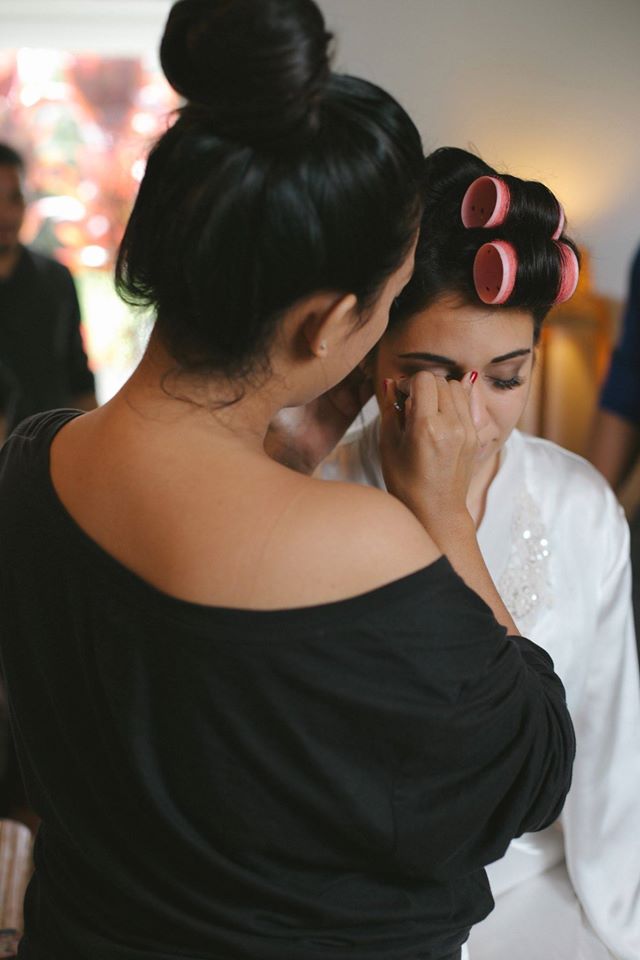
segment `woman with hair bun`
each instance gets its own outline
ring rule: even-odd
[[[171,9],[160,52],[164,71],[187,102],[151,153],[119,255],[116,283],[125,299],[153,310],[156,324],[141,365],[114,399],[86,417],[67,410],[39,414],[17,428],[0,455],[0,637],[14,733],[30,802],[43,820],[35,843],[35,872],[27,894],[20,960],[456,960],[470,929],[493,905],[482,865],[501,856],[514,835],[555,821],[568,789],[574,744],[563,688],[546,653],[518,634],[485,569],[465,507],[467,476],[476,446],[465,385],[423,377],[414,395],[438,430],[438,443],[424,442],[409,468],[399,456],[406,501],[354,485],[327,484],[281,462],[303,464],[303,445],[278,447],[278,411],[309,403],[336,405],[349,389],[338,387],[381,338],[392,303],[410,277],[421,210],[422,147],[413,122],[388,94],[365,81],[331,73],[324,19],[312,0],[181,0]],[[412,497],[428,464],[432,495],[425,508]]]
[[[571,790],[559,821],[539,834],[524,834],[488,872],[497,909],[471,933],[470,960],[535,960],[552,957],[556,960],[638,960],[640,952],[640,694],[631,602],[628,529],[620,507],[603,478],[586,461],[545,440],[524,435],[516,427],[526,405],[541,325],[553,303],[569,297],[578,278],[574,243],[564,235],[564,211],[545,186],[498,174],[479,158],[456,148],[442,148],[426,159],[425,205],[414,276],[395,303],[388,330],[367,366],[384,412],[379,419],[356,431],[322,467],[323,476],[385,487],[379,447],[389,442],[384,419],[406,420],[415,376],[427,371],[454,382],[473,370],[479,373],[469,401],[479,444],[466,500],[487,566],[519,628],[550,653],[565,686],[578,742]],[[384,398],[384,380],[394,381]]]

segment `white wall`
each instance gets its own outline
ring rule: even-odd
[[[623,297],[630,256],[640,240],[640,0],[319,0],[327,20],[339,37],[337,65],[375,80],[398,96],[417,122],[427,150],[445,144],[474,148],[493,166],[516,175],[545,181],[565,204],[572,231],[592,254],[595,284],[602,293]]]
[[[630,256],[640,237],[640,0],[319,0],[329,26],[338,35],[337,67],[370,78],[391,90],[407,107],[420,127],[427,150],[443,144],[474,146],[489,163],[506,172],[546,181],[564,202],[574,235],[591,252],[596,288],[609,295],[623,297]],[[170,0],[0,0],[0,47],[45,45],[126,53],[156,47]]]

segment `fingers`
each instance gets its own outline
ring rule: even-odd
[[[397,440],[402,428],[402,424],[401,419],[403,415],[402,410],[403,408],[398,400],[395,380],[390,379],[383,380],[383,392],[382,403],[380,404],[381,424],[381,439],[386,442]]]
[[[472,388],[478,377],[478,371],[470,371],[465,373],[460,382],[466,394],[470,395]]]
[[[460,382],[454,381],[449,384],[452,403],[455,408],[457,415],[463,424],[473,426],[470,402],[470,398],[473,385],[470,381],[470,374],[466,374]]]
[[[384,419],[395,420],[402,427],[414,427],[418,424],[429,424],[432,432],[438,423],[444,429],[458,424],[475,437],[476,433],[470,407],[470,397],[477,374],[473,372],[465,374],[461,381],[448,381],[427,371],[421,371],[410,378],[401,378],[397,381],[389,379],[384,381],[385,392],[381,411]]]
[[[439,408],[439,392],[438,379],[431,372],[421,371],[408,380],[409,393],[411,401],[410,408],[412,419],[433,418],[437,415]]]
[[[465,435],[467,445],[476,447],[478,442],[477,432],[473,420],[470,402],[470,391],[474,385],[469,384],[467,388],[463,382],[452,382],[450,385],[451,389],[450,393],[453,405],[455,407],[456,415]]]

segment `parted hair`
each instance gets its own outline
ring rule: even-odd
[[[397,323],[425,309],[444,295],[455,295],[466,305],[483,305],[474,286],[473,265],[477,250],[486,242],[499,239],[508,241],[516,250],[518,261],[515,286],[506,303],[491,308],[498,310],[520,308],[533,316],[535,340],[539,335],[541,326],[558,293],[561,277],[561,254],[552,236],[559,222],[560,205],[554,195],[544,184],[498,173],[476,155],[459,148],[443,147],[430,154],[424,161],[424,205],[413,277],[394,305],[391,321]],[[511,198],[508,215],[503,224],[490,228],[465,228],[461,216],[462,200],[470,184],[480,176],[500,177],[508,184]],[[579,255],[575,243],[563,233],[560,239]]]
[[[174,123],[152,149],[119,253],[116,270],[116,287],[125,301],[154,309],[157,328],[172,356],[185,367],[219,371],[229,376],[247,375],[259,361],[265,367],[268,347],[284,310],[318,290],[357,294],[362,322],[388,276],[401,264],[413,241],[420,220],[423,155],[419,133],[405,111],[389,94],[367,81],[331,72],[331,38],[314,0],[179,0],[171,9],[161,45],[161,62],[167,79],[186,101]]]

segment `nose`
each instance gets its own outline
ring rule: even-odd
[[[486,403],[485,389],[480,378],[472,388],[470,396],[470,409],[473,423],[476,430],[479,434],[488,424],[490,419]]]

